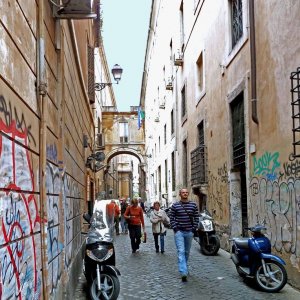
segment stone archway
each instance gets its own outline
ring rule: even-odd
[[[121,164],[116,156],[123,154],[134,157],[138,160],[133,160],[138,167],[134,169],[138,171],[138,183],[135,184],[136,188],[138,185],[139,196],[145,198],[146,180],[146,163],[144,130],[143,126],[138,126],[138,119],[137,110],[133,110],[129,112],[106,111],[102,112],[102,132],[105,142],[104,150],[105,158],[103,162],[104,167],[103,172],[103,179],[106,195],[109,197],[113,197],[122,196],[118,194],[119,185],[122,180],[120,177],[124,172],[119,167]],[[133,175],[128,173],[128,177],[133,186]]]

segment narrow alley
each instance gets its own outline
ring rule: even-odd
[[[177,270],[177,259],[172,230],[168,230],[166,238],[166,252],[163,254],[159,253],[155,253],[153,237],[151,233],[151,226],[149,220],[145,217],[146,222],[147,242],[142,244],[140,253],[134,254],[131,253],[129,236],[125,235],[116,236],[115,240],[116,256],[117,254],[116,265],[121,273],[120,279],[121,285],[119,300],[147,299],[148,300],[177,300],[181,299],[198,300],[209,300],[216,299],[229,300],[258,299],[300,300],[300,292],[287,285],[283,288],[282,292],[270,294],[259,291],[249,284],[244,283],[237,273],[228,253],[220,249],[217,256],[212,257],[201,255],[198,244],[194,241],[192,246],[190,260],[190,275],[187,283],[182,283]],[[84,300],[89,299],[88,292],[84,275],[79,275],[79,282],[76,289],[74,300]]]

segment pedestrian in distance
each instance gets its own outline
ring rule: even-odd
[[[165,224],[170,222],[170,220],[165,211],[161,210],[159,201],[155,201],[153,205],[154,207],[153,211],[151,213],[150,217],[150,221],[152,224],[152,230],[154,238],[156,253],[159,253],[159,247],[158,238],[160,238],[160,247],[162,255],[165,251],[164,244],[164,239],[167,231],[164,225]]]
[[[119,207],[116,203],[114,199],[113,198],[109,204],[107,204],[107,217],[111,220],[113,217],[113,221],[115,225],[116,235],[119,235],[119,227],[120,211]]]
[[[197,231],[199,219],[199,215],[197,206],[195,202],[191,202],[188,198],[189,194],[188,190],[186,188],[182,188],[179,192],[180,200],[176,202],[171,206],[170,213],[170,225],[174,232],[175,245],[177,249],[178,269],[181,276],[183,282],[187,282],[188,268],[188,263],[189,255],[194,234],[194,231]]]
[[[121,226],[122,234],[127,234],[128,232],[128,224],[124,216],[126,209],[128,206],[128,204],[125,199],[120,199],[121,207]]]
[[[125,212],[124,215],[125,219],[128,220],[128,224],[129,234],[131,242],[132,253],[140,252],[139,251],[139,247],[141,242],[142,230],[142,228],[144,233],[145,231],[145,227],[143,213],[142,207],[138,206],[138,200],[139,199],[135,198],[131,200],[131,205],[127,207]]]

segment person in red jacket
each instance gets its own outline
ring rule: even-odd
[[[142,208],[138,205],[138,199],[134,198],[131,202],[131,205],[127,207],[125,212],[124,215],[125,218],[128,222],[129,228],[129,234],[131,241],[132,253],[140,252],[139,251],[139,246],[141,242],[142,230],[142,228],[145,233],[145,229],[143,212]]]
[[[114,199],[113,198],[109,204],[107,204],[107,215],[110,220],[113,219],[114,221],[116,231],[116,235],[119,235],[119,219],[120,211],[119,207],[116,203]]]

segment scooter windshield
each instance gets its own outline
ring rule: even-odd
[[[213,218],[212,216],[207,209],[204,209],[200,214],[199,219],[202,220],[212,220]]]
[[[87,244],[98,242],[98,241],[113,242],[114,224],[114,215],[111,211],[108,206],[111,201],[104,200],[100,200],[95,202],[94,211],[90,221],[90,227],[87,238]]]

